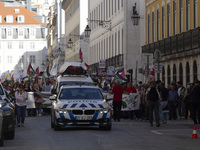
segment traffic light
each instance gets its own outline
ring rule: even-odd
[[[127,73],[133,74],[133,69],[130,69],[126,71],[129,72]]]

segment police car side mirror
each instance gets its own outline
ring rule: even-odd
[[[54,95],[52,96],[50,96],[50,100],[55,101],[57,97]]]
[[[51,92],[53,94],[57,94],[56,91],[56,89],[52,89]]]

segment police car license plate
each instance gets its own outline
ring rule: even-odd
[[[92,117],[90,116],[76,116],[76,119],[79,120],[92,120]]]

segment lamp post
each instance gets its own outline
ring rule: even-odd
[[[85,37],[90,37],[91,29],[89,26],[90,25],[87,25],[84,31],[85,31]]]
[[[134,26],[137,25],[139,25],[139,21],[140,17],[137,11],[136,10],[136,2],[134,7],[133,5],[133,13],[131,17],[132,22]]]

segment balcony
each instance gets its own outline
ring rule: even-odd
[[[159,41],[146,45],[142,47],[142,53],[155,53],[153,52],[157,49],[161,51],[161,53],[162,57],[168,56],[179,57],[175,54],[178,54],[180,58],[180,56],[194,55],[197,53],[194,53],[191,51],[199,49],[200,52],[200,27],[182,33]],[[181,54],[183,55],[180,55]]]

